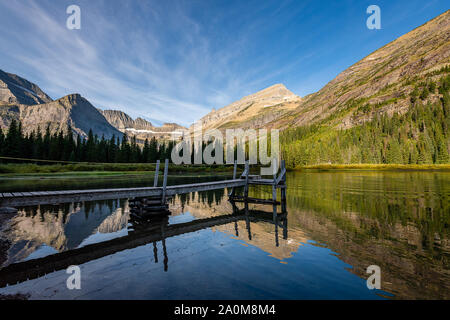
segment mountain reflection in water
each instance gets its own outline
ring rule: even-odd
[[[246,211],[242,204],[236,209],[227,199],[227,190],[180,195],[170,201],[170,217],[151,218],[144,223],[130,218],[128,200],[98,201],[61,205],[20,208],[19,213],[3,228],[2,237],[8,240],[7,256],[0,271],[0,283],[14,279],[21,282],[0,289],[0,294],[29,293],[31,298],[126,299],[169,299],[210,298],[214,299],[251,298],[261,299],[344,298],[368,299],[393,298],[449,298],[449,245],[448,240],[450,191],[448,175],[406,173],[397,175],[361,173],[314,173],[308,174],[290,173],[288,177],[288,215],[280,215],[274,223],[270,206],[252,205]],[[67,290],[65,282],[68,276],[64,269],[71,264],[79,264],[82,271],[82,290]],[[379,265],[382,273],[382,290],[368,291],[365,281],[368,265]],[[269,197],[270,190],[260,188],[250,192],[250,197]],[[34,274],[30,271],[33,264],[39,265]]]

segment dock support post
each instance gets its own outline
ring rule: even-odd
[[[277,170],[276,172],[277,164],[277,159],[275,158],[273,158],[273,163],[274,167],[273,174],[272,193],[273,207],[273,219],[274,223],[276,223],[277,211],[276,201],[277,195],[277,184],[276,186],[277,178]]]
[[[245,200],[248,200],[249,182],[249,163],[248,159],[245,163],[245,179],[246,183],[244,189],[244,196]]]
[[[282,213],[286,213],[287,210],[286,205],[286,187],[287,189],[286,183],[286,179],[285,164],[285,160],[282,160],[281,163],[281,171],[284,172],[282,179],[281,196],[281,201]]]
[[[160,164],[160,160],[157,160],[156,165],[154,179],[154,187],[157,187],[158,181],[159,170]]]
[[[277,216],[274,221],[275,229],[275,241],[276,247],[279,247],[279,243],[278,226],[279,220]],[[276,204],[272,205],[274,206],[274,210],[276,210]]]
[[[169,160],[167,159],[165,159],[164,173],[163,182],[162,200],[162,204],[165,204],[166,200],[166,196],[167,178],[168,172]]]
[[[237,179],[236,178],[237,172],[237,162],[235,159],[234,163],[233,176],[233,180]],[[230,198],[234,197],[235,193],[235,187],[232,187],[231,192],[229,194],[229,198]]]

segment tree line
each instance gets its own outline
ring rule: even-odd
[[[49,125],[43,135],[40,129],[27,135],[23,131],[21,122],[13,118],[5,135],[0,127],[0,157],[58,161],[104,163],[154,163],[158,160],[171,159],[171,154],[176,142],[170,141],[159,143],[156,138],[146,139],[143,145],[138,144],[135,136],[129,137],[124,133],[122,139],[113,135],[110,139],[99,138],[90,129],[87,138],[83,138],[79,135],[73,133],[72,128],[68,128],[67,132],[62,131],[51,133]],[[202,141],[199,151],[194,148],[194,142],[190,146],[190,154],[191,164],[195,163],[195,159],[199,153],[203,154],[209,142]],[[223,150],[223,163],[225,163],[226,147],[220,143],[215,146]],[[21,162],[26,160],[0,159],[0,162]],[[244,153],[247,160],[249,151],[247,143]],[[234,156],[237,157],[237,146],[234,146]],[[216,153],[214,148],[210,154],[214,157]],[[179,151],[182,155],[185,151]]]
[[[90,130],[86,139],[78,135],[75,136],[70,126],[65,134],[62,130],[52,134],[49,125],[43,134],[39,129],[28,134],[24,134],[21,122],[13,119],[6,133],[0,129],[0,156],[6,157],[45,160],[80,162],[119,163],[153,163],[158,160],[170,159],[172,149],[175,143],[171,141],[164,143],[158,143],[155,137],[145,140],[143,147],[139,146],[134,136],[130,138],[124,133],[122,139],[113,135],[110,139],[100,138]],[[7,162],[13,162],[13,161],[0,159],[0,161]]]

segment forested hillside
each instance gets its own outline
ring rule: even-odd
[[[332,120],[339,115],[333,114],[320,122],[307,126],[302,126],[284,131],[281,136],[282,153],[289,167],[327,163],[336,164],[376,164],[436,164],[449,163],[450,131],[450,68],[448,66],[422,76],[416,76],[405,81],[402,86],[415,86],[408,98],[410,105],[406,112],[400,113],[395,112],[391,115],[385,112],[379,112],[376,116],[360,125],[347,129],[341,129]],[[355,117],[381,109],[381,105],[367,103],[364,99],[350,101],[350,108],[358,107]]]

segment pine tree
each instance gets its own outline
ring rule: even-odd
[[[149,147],[150,161],[148,162],[155,163],[158,158],[159,160],[158,149],[158,145],[157,141],[155,137],[152,137],[149,144]]]
[[[1,127],[0,128],[0,156],[4,154],[5,137],[3,131]]]
[[[108,144],[108,151],[107,162],[116,163],[117,161],[117,151],[116,140],[115,135],[113,135],[110,140]]]
[[[443,137],[441,136],[438,141],[438,149],[436,163],[440,164],[444,164],[449,163],[449,156],[447,144],[445,142]]]
[[[130,162],[131,154],[131,148],[129,142],[128,144],[128,139],[127,134],[124,134],[122,140],[122,142],[120,150],[119,162],[126,163]]]
[[[75,161],[75,151],[76,147],[71,126],[69,126],[66,134],[63,139],[63,147],[62,160],[66,160]],[[72,160],[69,159],[72,158]]]
[[[86,143],[86,161],[91,162],[95,162],[96,160],[96,147],[95,145],[96,143],[94,135],[92,129],[90,129],[88,133],[88,137]]]
[[[403,163],[403,159],[401,151],[400,146],[397,141],[394,138],[393,140],[389,142],[388,150],[387,155],[387,162],[390,164],[401,164]]]
[[[40,127],[38,127],[36,135],[35,142],[33,150],[33,154],[32,158],[37,159],[44,159],[44,150],[42,133]]]
[[[150,162],[150,147],[149,143],[148,138],[146,138],[144,144],[143,150],[142,153],[142,158],[144,163]]]
[[[21,143],[21,126],[17,123],[15,119],[12,119],[6,136],[5,143],[5,155],[9,157],[20,157],[21,155],[21,151],[20,147]]]

